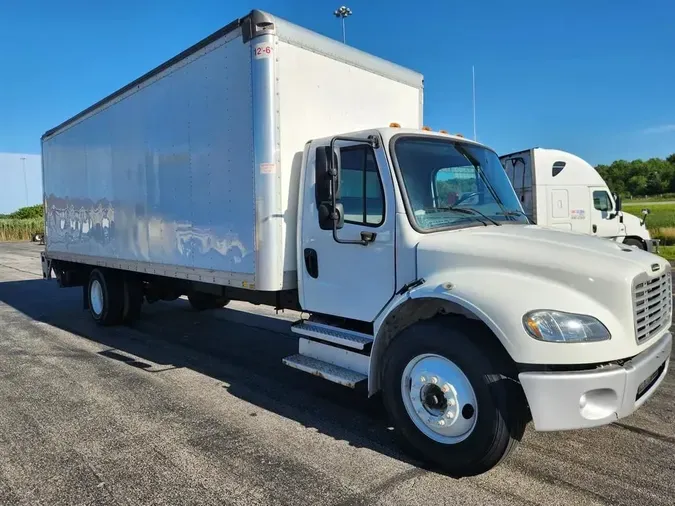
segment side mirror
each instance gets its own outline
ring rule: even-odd
[[[344,211],[342,203],[337,203],[333,212],[331,202],[325,202],[320,204],[318,210],[320,227],[325,230],[329,230],[333,228],[333,222],[336,221],[336,228],[339,229],[343,228],[344,224]]]
[[[315,173],[315,198],[318,211],[320,228],[324,230],[329,230],[333,229],[333,222],[335,221],[338,229],[344,227],[344,216],[342,204],[336,202],[340,199],[339,187],[340,185],[340,163],[338,154],[333,152],[331,157],[331,147],[323,146],[316,149]],[[333,204],[332,192],[335,188],[335,196],[336,204],[334,208]]]
[[[647,215],[651,214],[650,213],[650,210],[646,208],[644,209],[642,209],[641,213],[643,217],[641,223],[641,225],[644,225],[646,221]]]
[[[612,195],[614,199],[615,203],[616,209],[615,209],[617,212],[622,210],[622,202],[621,198],[617,193],[613,193]]]

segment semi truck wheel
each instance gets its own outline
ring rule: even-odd
[[[124,306],[124,282],[122,276],[113,271],[97,269],[93,269],[90,274],[87,293],[89,310],[93,318],[98,324],[106,326],[116,325],[122,323]]]
[[[623,244],[636,247],[639,249],[646,250],[646,247],[644,243],[640,240],[635,238],[629,238],[631,237],[624,239]]]
[[[383,376],[383,401],[404,447],[423,459],[434,463],[453,476],[467,476],[482,473],[494,467],[512,451],[522,436],[528,419],[520,386],[504,375],[508,366],[499,366],[504,362],[499,353],[492,354],[483,347],[478,348],[476,336],[469,337],[467,330],[456,328],[456,321],[443,319],[418,322],[406,329],[388,348]]]
[[[225,307],[230,301],[229,299],[211,294],[200,292],[193,292],[188,295],[188,299],[192,308],[197,311],[201,311]]]

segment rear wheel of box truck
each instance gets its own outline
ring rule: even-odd
[[[520,388],[510,377],[509,366],[500,353],[492,353],[474,333],[483,333],[483,329],[473,325],[457,326],[455,320],[440,318],[415,324],[403,331],[389,347],[383,378],[383,397],[386,408],[405,447],[425,460],[430,460],[454,476],[475,475],[489,470],[502,460],[513,450],[523,434],[527,418]]]
[[[106,269],[93,269],[90,274],[87,287],[88,305],[91,314],[93,318],[98,324],[108,326],[122,323],[124,315],[124,279],[118,272]]]

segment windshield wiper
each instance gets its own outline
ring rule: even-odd
[[[532,224],[531,220],[529,218],[524,212],[517,210],[506,210],[503,212],[497,213],[508,217],[509,216],[521,216],[525,217],[528,223],[528,224]]]
[[[469,161],[481,178],[483,182],[495,201],[502,211],[506,214],[507,210],[486,176],[485,175],[482,168],[480,164],[471,153],[470,153],[459,143],[455,143],[454,146],[457,151]]]
[[[474,213],[465,208],[443,207],[435,207],[431,208],[424,208],[423,210],[425,213],[438,212],[454,211],[462,214],[466,214],[477,220],[477,221],[485,226],[488,226],[488,223],[481,219],[476,217]]]
[[[437,207],[434,209],[445,210],[449,210],[467,214],[473,214],[471,213],[477,214],[481,216],[493,224],[497,226],[501,226],[500,223],[481,212],[474,208],[466,207],[460,207],[447,206],[443,207]],[[488,225],[481,220],[478,220],[485,224],[486,227]]]

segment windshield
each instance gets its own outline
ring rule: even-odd
[[[442,228],[482,225],[519,224],[529,223],[525,215],[497,155],[492,151],[483,147],[448,139],[412,136],[396,138],[394,146],[395,157],[404,185],[413,219],[420,230],[427,231]]]

